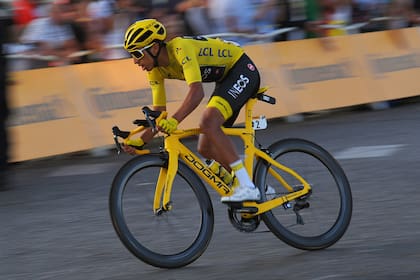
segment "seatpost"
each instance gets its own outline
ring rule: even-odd
[[[253,148],[254,146],[254,137],[255,133],[253,129],[252,118],[253,120],[253,108],[257,100],[256,98],[252,98],[247,101],[247,102],[245,106],[245,132],[241,137],[244,142],[244,154],[247,155],[249,154],[249,150]],[[244,164],[252,180],[253,173],[252,171],[254,158],[250,156],[246,156],[244,160]]]
[[[254,106],[257,101],[257,99],[256,98],[252,98],[248,100],[245,106],[245,127],[247,131],[252,130],[253,109]]]

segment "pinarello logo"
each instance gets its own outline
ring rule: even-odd
[[[249,64],[246,66],[250,69],[248,70],[255,71],[255,66],[253,64]]]

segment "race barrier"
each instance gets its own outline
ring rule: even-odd
[[[264,115],[268,118],[284,117],[296,114],[389,100],[419,95],[420,87],[420,34],[417,28],[402,29],[324,38],[248,45],[244,48],[260,69],[263,86],[269,86],[268,94],[277,98],[277,104],[273,106],[262,103],[256,105],[256,115]],[[10,99],[12,114],[10,119],[11,147],[11,161],[16,162],[108,146],[113,144],[111,129],[115,124],[124,129],[132,129],[131,120],[143,117],[140,110],[142,106],[151,105],[151,96],[146,76],[131,59],[109,61],[51,68],[12,72],[13,84],[10,88]],[[168,112],[173,112],[182,101],[188,91],[184,81],[169,80],[165,82],[167,87]],[[179,127],[188,127],[197,126],[199,117],[213,88],[213,84],[205,84],[206,97],[199,108],[182,123]],[[241,116],[237,122],[243,121]]]

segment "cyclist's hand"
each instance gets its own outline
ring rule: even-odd
[[[121,147],[123,151],[131,155],[135,155],[136,153],[136,149],[133,147],[128,145],[122,144],[121,143]]]
[[[141,137],[137,139],[130,139],[126,140],[124,144],[122,146],[123,151],[132,155],[136,154],[136,149],[141,150],[144,144],[145,144]]]
[[[160,120],[158,124],[161,130],[169,134],[170,134],[177,129],[178,121],[174,118],[170,117],[172,118],[164,119]]]

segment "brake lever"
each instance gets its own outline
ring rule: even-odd
[[[122,150],[121,145],[118,140],[117,137],[117,135],[113,134],[114,141],[117,149],[117,153],[118,155],[120,154]]]
[[[118,155],[121,153],[122,149],[121,144],[118,140],[118,137],[127,138],[129,135],[129,133],[125,131],[121,131],[117,126],[114,126],[112,129],[114,141],[116,146]]]
[[[153,133],[155,133],[157,131],[156,127],[156,123],[155,119],[152,119],[152,117],[148,108],[147,107],[143,107],[142,111],[144,114],[147,122],[149,126],[150,127],[151,127]]]
[[[151,127],[153,133],[155,133],[157,131],[156,126],[156,125],[155,121],[151,119],[149,114],[147,113],[145,113],[147,122],[148,122],[149,126],[150,127]]]

